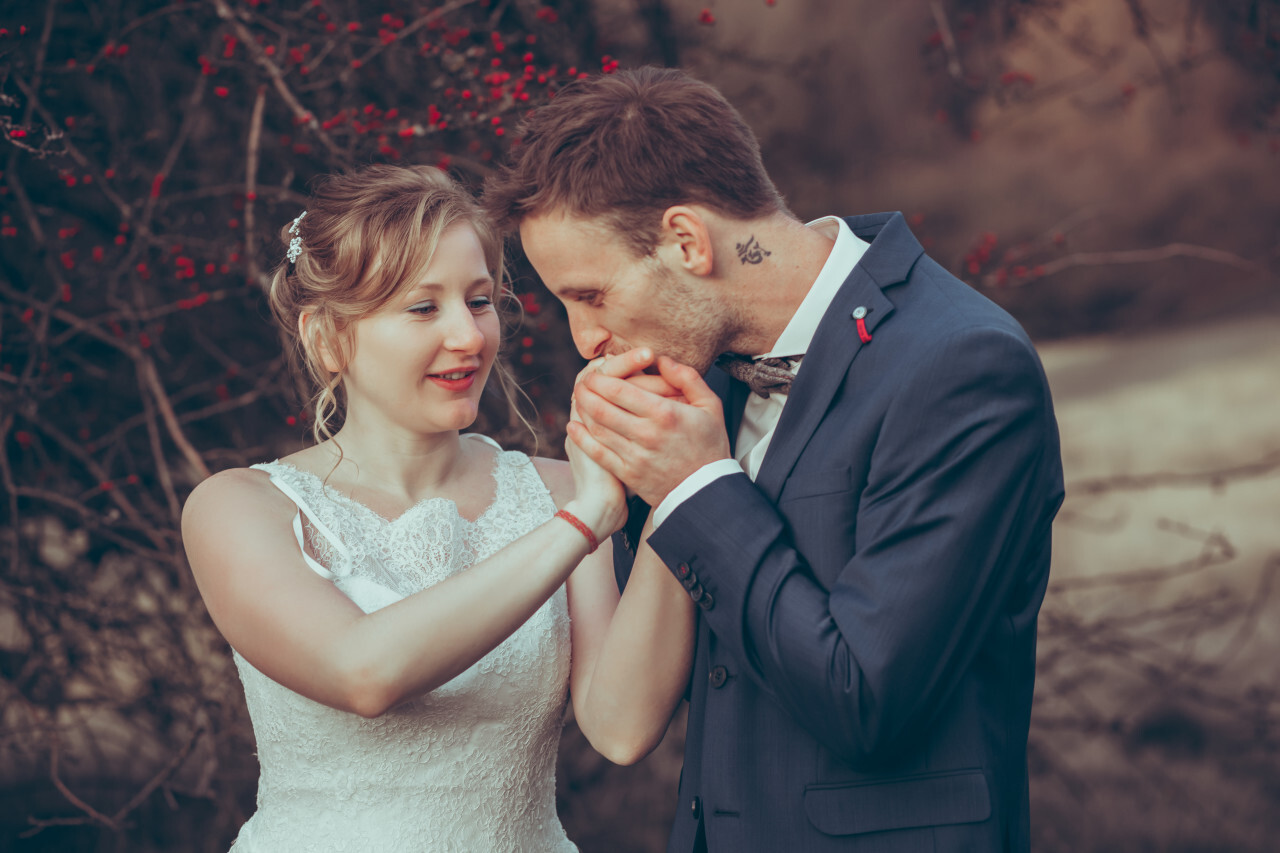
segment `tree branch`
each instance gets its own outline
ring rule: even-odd
[[[140,356],[137,362],[143,382],[150,390],[171,438],[188,462],[203,479],[210,475],[210,471],[198,452],[186,437],[180,425],[152,360],[145,356]]]
[[[1124,250],[1101,252],[1078,252],[1036,265],[1034,279],[1043,279],[1075,267],[1136,264],[1157,262],[1178,257],[1189,257],[1227,265],[1253,273],[1269,274],[1268,269],[1228,251],[1215,248],[1179,242],[1151,249]],[[997,286],[999,272],[995,271],[984,275],[982,281],[985,287]]]
[[[1134,491],[1165,487],[1179,487],[1208,485],[1218,487],[1229,481],[1262,476],[1280,468],[1280,451],[1275,451],[1254,462],[1210,471],[1187,473],[1163,472],[1141,475],[1120,475],[1077,481],[1070,484],[1070,491],[1074,494],[1094,495],[1114,491]]]
[[[247,158],[245,184],[244,233],[245,245],[244,252],[250,279],[265,290],[269,284],[258,263],[256,241],[256,218],[257,176],[259,164],[261,132],[266,98],[266,86],[260,84],[257,90],[251,117],[247,145]]]
[[[939,0],[930,0],[930,7],[948,57],[948,72],[952,78],[959,82],[963,81],[964,71],[959,57],[958,48],[944,8]]]
[[[295,122],[306,127],[314,134],[333,157],[339,160],[346,160],[346,155],[323,129],[313,113],[304,108],[285,80],[282,71],[264,52],[249,30],[235,15],[225,0],[211,0],[219,17],[225,21],[235,30],[240,41],[253,56],[254,60],[271,78],[273,86],[288,106],[293,114]]]

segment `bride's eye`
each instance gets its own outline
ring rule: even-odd
[[[428,315],[432,313],[436,310],[436,304],[429,302],[425,302],[414,305],[407,310],[411,313],[422,315]]]
[[[482,311],[493,305],[493,299],[488,296],[480,296],[469,300],[469,306],[474,311]]]

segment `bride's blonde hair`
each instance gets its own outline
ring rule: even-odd
[[[451,226],[462,222],[473,228],[481,243],[487,266],[499,290],[499,305],[515,303],[505,280],[501,239],[469,192],[436,167],[377,164],[317,179],[304,215],[281,228],[281,240],[289,249],[288,258],[273,273],[269,291],[270,307],[287,340],[292,360],[310,377],[315,389],[313,435],[317,443],[333,437],[346,410],[342,385],[347,351],[341,338],[352,323],[384,306],[404,285],[412,283],[430,263],[442,234]],[[526,400],[500,357],[490,373],[504,397],[506,420],[518,420],[536,438],[536,430],[520,410],[520,399]],[[318,355],[323,350],[340,366],[336,372],[327,370]],[[299,316],[308,314],[302,334],[299,329]]]

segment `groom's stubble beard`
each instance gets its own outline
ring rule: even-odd
[[[737,312],[714,295],[709,287],[700,288],[680,280],[671,270],[654,262],[650,271],[649,308],[648,316],[654,326],[653,339],[637,343],[652,347],[656,355],[665,355],[704,374],[728,345],[741,326]]]

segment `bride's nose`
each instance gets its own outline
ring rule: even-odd
[[[469,353],[476,353],[483,349],[486,341],[484,332],[480,327],[476,317],[471,311],[466,309],[452,312],[453,316],[449,320],[444,342],[446,347],[451,350]]]

